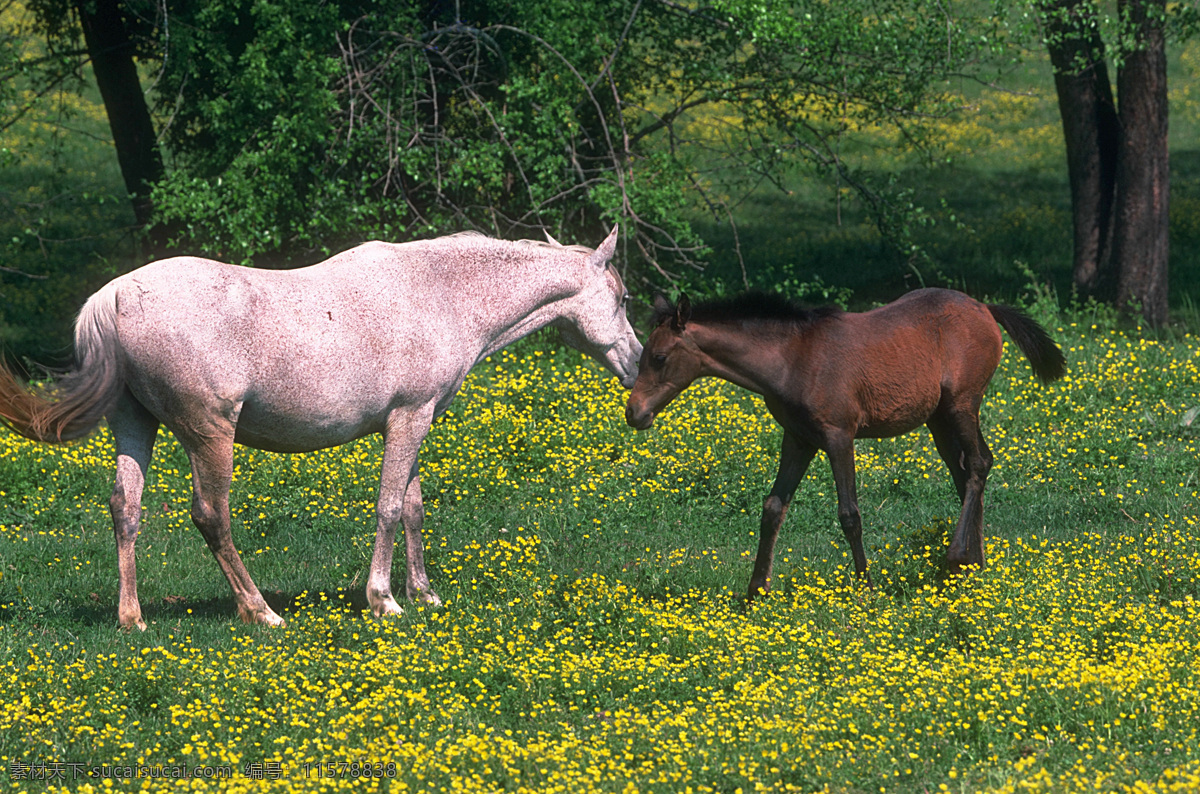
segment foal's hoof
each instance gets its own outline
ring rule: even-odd
[[[955,587],[960,584],[964,583],[968,580],[969,568],[965,568],[961,566],[948,566],[946,574],[944,578],[941,582],[941,587]]]
[[[964,577],[980,570],[983,566],[979,563],[970,562],[948,561],[947,565],[948,577]]]
[[[745,599],[747,603],[751,603],[756,599],[765,597],[769,594],[770,590],[769,584],[764,584],[758,585],[752,584],[749,588]]]

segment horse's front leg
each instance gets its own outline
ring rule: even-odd
[[[761,520],[759,544],[748,592],[748,599],[769,592],[774,550],[779,532],[796,488],[803,478],[817,448],[797,441],[790,433],[785,432],[780,455],[779,469],[771,491],[765,501]]]
[[[838,496],[838,516],[845,538],[850,543],[857,576],[870,582],[862,539],[861,517],[857,502],[853,435],[831,439],[826,449],[830,462]]]
[[[377,504],[377,533],[367,586],[367,597],[373,613],[379,617],[403,612],[391,591],[391,571],[397,525],[403,523],[407,562],[406,592],[408,599],[439,606],[441,601],[432,589],[425,569],[422,530],[424,511],[420,488],[418,454],[419,448],[432,423],[432,405],[416,411],[398,408],[389,418],[385,432],[383,461],[379,498]]]

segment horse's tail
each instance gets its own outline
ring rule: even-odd
[[[30,390],[0,361],[0,421],[22,436],[37,441],[59,443],[81,438],[92,431],[117,400],[124,385],[123,367],[117,334],[117,309],[116,284],[109,283],[89,299],[80,312],[75,325],[75,366],[47,389]]]
[[[1007,332],[1028,359],[1035,374],[1044,384],[1064,376],[1066,369],[1066,360],[1061,350],[1041,325],[1019,310],[1005,305],[986,304],[987,308],[995,319]]]

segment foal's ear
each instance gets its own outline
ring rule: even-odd
[[[656,292],[654,297],[653,308],[653,325],[656,327],[668,318],[672,318],[675,314],[675,308],[665,296],[660,292]]]
[[[692,307],[689,299],[686,293],[681,293],[675,308],[675,316],[672,323],[674,330],[678,331],[682,331],[690,319],[692,312]]]
[[[548,229],[543,229],[547,242],[555,246],[559,247],[563,247],[561,243],[554,238],[550,233]]]
[[[589,263],[595,266],[604,268],[614,255],[618,234],[618,226],[614,225],[613,229],[600,245],[588,258]]]

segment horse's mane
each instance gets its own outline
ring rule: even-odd
[[[465,242],[486,243],[501,246],[513,245],[517,246],[547,249],[558,251],[569,251],[588,254],[592,253],[595,249],[582,245],[562,245],[534,239],[506,240],[495,238],[473,230],[468,230],[430,239],[431,242],[439,240],[461,240]]]
[[[716,298],[698,302],[692,305],[691,320],[709,323],[733,323],[745,321],[758,321],[786,323],[802,327],[810,325],[822,319],[840,314],[842,310],[835,306],[806,307],[777,293],[755,290],[734,295]],[[656,311],[652,325],[656,326],[675,312],[673,306],[669,312]]]

